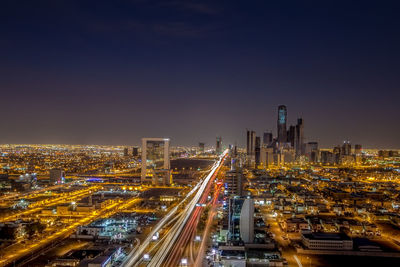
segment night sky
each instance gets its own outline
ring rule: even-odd
[[[0,4],[0,94],[1,111],[0,143],[48,143],[138,145],[141,137],[170,137],[173,145],[196,145],[200,140],[214,146],[216,136],[221,135],[225,144],[236,142],[245,145],[245,128],[254,129],[260,136],[264,130],[272,130],[276,136],[277,106],[284,103],[288,108],[289,123],[295,124],[297,117],[304,117],[306,141],[318,141],[322,147],[330,147],[347,139],[368,148],[400,148],[400,89],[400,1],[208,1],[147,1],[143,0],[119,1],[80,1],[64,0],[34,1],[2,0]]]

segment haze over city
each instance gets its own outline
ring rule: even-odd
[[[275,107],[282,104],[288,105],[288,119],[293,124],[299,116],[305,120],[307,140],[318,140],[322,147],[330,147],[346,140],[362,143],[367,148],[399,148],[398,125],[399,107],[395,101],[399,96],[399,30],[398,1],[364,1],[360,2],[338,1],[323,1],[303,3],[292,1],[281,3],[266,1],[122,1],[82,1],[2,1],[0,8],[0,53],[2,121],[0,143],[42,143],[138,145],[141,137],[155,135],[170,137],[175,144],[193,145],[200,141],[213,145],[216,135],[223,136],[225,145],[236,142],[243,146],[244,128],[254,128],[259,131],[276,131]]]

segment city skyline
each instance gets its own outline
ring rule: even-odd
[[[25,145],[84,145],[89,145],[122,146],[134,146],[136,147],[141,146],[143,137],[141,137],[137,140],[134,140],[129,143],[89,143],[91,142],[83,143],[59,143],[55,142],[31,143],[27,142],[13,143],[9,143],[7,144],[18,145],[18,144]],[[324,145],[328,143],[323,141],[323,137],[315,137],[313,140],[306,135],[302,137],[305,139],[304,143],[317,141],[318,143],[322,144],[321,149],[331,149],[338,144],[339,146],[343,143],[349,142],[353,144],[361,143],[356,140],[352,140],[349,138],[344,137],[343,139],[335,143]],[[278,114],[275,114],[278,121],[281,116],[279,113],[280,108],[284,107],[286,112],[284,116],[285,120],[284,124],[288,126],[283,129],[284,133],[284,141],[287,137],[286,134],[286,130],[289,131],[289,125],[293,123],[294,125],[300,121],[303,125],[304,121],[304,118],[297,116],[296,120],[290,119],[287,113],[287,107],[284,105],[280,105],[275,108],[278,108]],[[273,127],[273,125],[269,128],[267,127],[263,129],[258,126],[253,127],[258,131],[251,131],[255,134],[262,136],[266,134],[272,134],[271,138],[272,137],[279,139],[278,126]],[[207,147],[215,147],[215,140],[222,137],[218,136],[208,142],[204,142],[206,138],[196,138],[199,140],[196,144],[196,140],[192,143],[183,143],[175,142],[171,143],[176,146],[196,146],[200,143],[202,143]],[[223,147],[228,147],[228,145],[236,145],[242,148],[246,148],[246,129],[242,129],[243,133],[241,138],[237,141],[229,142],[222,140]],[[399,149],[396,147],[378,147],[380,146],[370,147],[368,145],[363,149]],[[164,136],[163,138],[171,139],[171,136]],[[155,134],[150,134],[151,137]],[[6,145],[7,143],[1,144]]]
[[[400,126],[398,122],[400,107],[396,101],[400,96],[400,2],[392,0],[327,1],[135,0],[39,0],[0,0],[0,267],[28,266],[33,267],[79,266],[136,267],[211,267],[280,266],[284,267],[393,266],[400,266]]]
[[[338,1],[331,3],[306,4],[296,3],[286,4],[257,1],[252,4],[208,1],[201,2],[183,1],[122,1],[118,3],[96,2],[96,7],[76,1],[61,2],[45,1],[33,4],[29,1],[3,1],[0,7],[2,28],[0,34],[2,122],[0,143],[44,143],[138,145],[143,136],[169,136],[175,144],[194,145],[200,142],[214,145],[216,136],[222,136],[224,142],[245,146],[245,127],[261,133],[266,130],[276,132],[276,107],[282,104],[288,106],[288,124],[295,124],[297,117],[305,118],[305,141],[316,140],[323,147],[331,147],[345,140],[363,144],[366,148],[400,148],[397,119],[400,107],[393,100],[399,98],[398,77],[400,19],[395,11],[400,5],[396,2],[365,1],[361,4]]]

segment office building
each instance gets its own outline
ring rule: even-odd
[[[260,157],[260,163],[263,168],[267,168],[274,164],[274,157],[273,152],[274,152],[272,147],[263,147],[261,148]]]
[[[171,179],[170,170],[169,144],[170,140],[166,138],[142,138],[142,157],[141,180],[142,183],[147,183],[152,182],[153,185],[168,185],[172,183]]]
[[[348,141],[344,141],[342,147],[341,151],[341,155],[345,155],[346,156],[351,155],[351,143]]]
[[[335,157],[335,162],[337,165],[340,161],[341,153],[341,146],[339,145],[340,146],[335,146],[333,149],[334,159]]]
[[[50,184],[59,184],[64,183],[65,179],[65,175],[64,171],[60,168],[54,168],[56,169],[51,169],[49,173],[49,178]]]
[[[296,156],[304,155],[304,123],[302,118],[300,118],[297,120],[297,124],[295,128],[295,145],[294,145],[296,153]]]
[[[306,155],[310,162],[316,162],[318,159],[318,142],[308,142],[305,147],[305,155]]]
[[[237,147],[237,146],[235,143],[233,150],[233,156],[236,157],[238,156]]]
[[[285,143],[287,140],[287,130],[286,126],[287,120],[287,110],[286,106],[282,105],[281,104],[278,108],[278,112],[277,129],[277,140],[279,144]]]
[[[218,155],[222,153],[222,137],[217,137],[216,140],[216,154]]]
[[[350,237],[343,233],[313,233],[309,231],[304,231],[301,236],[302,242],[305,247],[312,250],[353,250],[353,242]]]
[[[200,153],[204,153],[205,149],[205,143],[201,143],[200,141],[199,146],[199,151]]]
[[[128,157],[129,156],[129,152],[127,147],[125,147],[123,151],[124,157]]]
[[[280,164],[294,163],[296,157],[295,154],[295,150],[293,148],[289,147],[284,147],[280,152],[281,156],[281,160]]]
[[[255,161],[255,149],[256,139],[256,135],[255,131],[251,131],[247,130],[247,143],[246,150],[248,165],[251,166],[252,166]]]
[[[329,151],[321,151],[321,160],[320,158],[321,163],[326,164],[333,164],[337,163],[336,155],[333,153]]]
[[[243,194],[243,175],[242,171],[238,168],[237,168],[235,160],[237,159],[232,159],[231,166],[231,170],[226,172],[225,189],[227,194],[232,197],[235,196],[242,196]]]
[[[247,198],[229,198],[229,210],[228,240],[233,243],[240,242],[249,243],[253,243],[254,239],[254,200]]]
[[[260,160],[261,140],[259,136],[258,135],[255,139],[255,165],[257,168],[260,164]]]
[[[132,150],[132,156],[134,157],[138,157],[139,153],[139,148],[137,147],[133,147]]]
[[[360,156],[362,153],[362,146],[359,144],[355,144],[354,149],[354,153],[356,156]]]
[[[264,132],[263,139],[263,144],[264,146],[268,146],[272,143],[273,139],[273,136],[271,132]]]

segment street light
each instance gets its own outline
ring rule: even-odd
[[[188,264],[188,262],[186,258],[182,258],[181,261],[181,266],[187,266]]]

